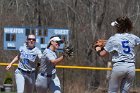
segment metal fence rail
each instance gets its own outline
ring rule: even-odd
[[[60,65],[56,65],[57,68],[61,68],[70,69],[80,69],[93,70],[111,70],[112,68],[101,67],[97,67],[85,66],[70,66]],[[0,63],[1,66],[7,66],[9,64],[7,63],[1,62],[3,63]],[[140,72],[140,69],[135,69],[135,71]],[[17,66],[19,64],[13,64],[13,66]]]

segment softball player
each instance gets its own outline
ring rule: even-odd
[[[20,54],[19,56],[18,54],[6,68],[8,71],[11,68],[12,64],[19,60],[18,68],[16,69],[15,73],[15,77],[17,88],[17,93],[24,93],[24,87],[26,87],[26,93],[33,93],[35,82],[35,69],[36,65],[35,60],[37,56],[40,58],[41,58],[42,54],[40,50],[36,47],[35,48],[35,44],[36,40],[35,35],[29,35],[27,38],[26,45],[22,46],[19,48]]]
[[[55,65],[61,61],[63,60],[64,56],[57,57],[55,50],[59,48],[59,47],[62,42],[62,41],[59,37],[55,36],[53,36],[52,38],[51,36],[48,47],[44,50],[41,60],[40,69],[40,71],[37,77],[36,83],[36,87],[37,93],[46,93],[48,88],[54,93],[61,93],[60,81],[56,73],[56,70]]]
[[[116,27],[117,33],[113,36],[110,37],[105,46],[104,49],[99,48],[101,47],[96,47],[96,51],[101,55],[99,56],[104,56],[109,53],[113,54],[112,55],[112,61],[113,66],[111,75],[109,81],[109,86],[108,93],[117,93],[119,86],[120,88],[120,93],[129,93],[129,90],[131,86],[135,76],[135,55],[134,48],[135,46],[140,44],[140,38],[130,33],[132,29],[132,23],[129,18],[125,16],[126,17],[120,17],[116,19],[116,21],[111,23],[111,25]]]

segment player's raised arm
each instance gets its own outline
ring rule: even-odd
[[[9,70],[11,68],[12,64],[18,61],[19,59],[19,55],[16,55],[18,56],[14,56],[16,57],[10,62],[6,68],[6,70]]]

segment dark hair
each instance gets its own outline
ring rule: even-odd
[[[51,42],[49,42],[49,45],[48,43],[47,48],[49,48],[51,44]],[[51,36],[50,39],[54,37],[59,37],[57,36]]]
[[[117,29],[117,33],[120,33],[131,32],[133,27],[132,24],[131,20],[126,16],[122,17],[118,17],[116,20],[116,22],[119,24],[116,25]]]

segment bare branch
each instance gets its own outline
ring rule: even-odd
[[[18,0],[16,0],[16,1],[17,13],[17,15],[19,10],[17,9],[19,9]]]
[[[135,21],[132,23],[135,25],[138,19],[138,15],[140,14],[139,10],[140,12],[139,5],[138,3],[137,5],[137,12]]]
[[[55,10],[52,3],[52,1],[53,0],[49,1],[49,3],[51,7],[52,11],[54,11]]]

